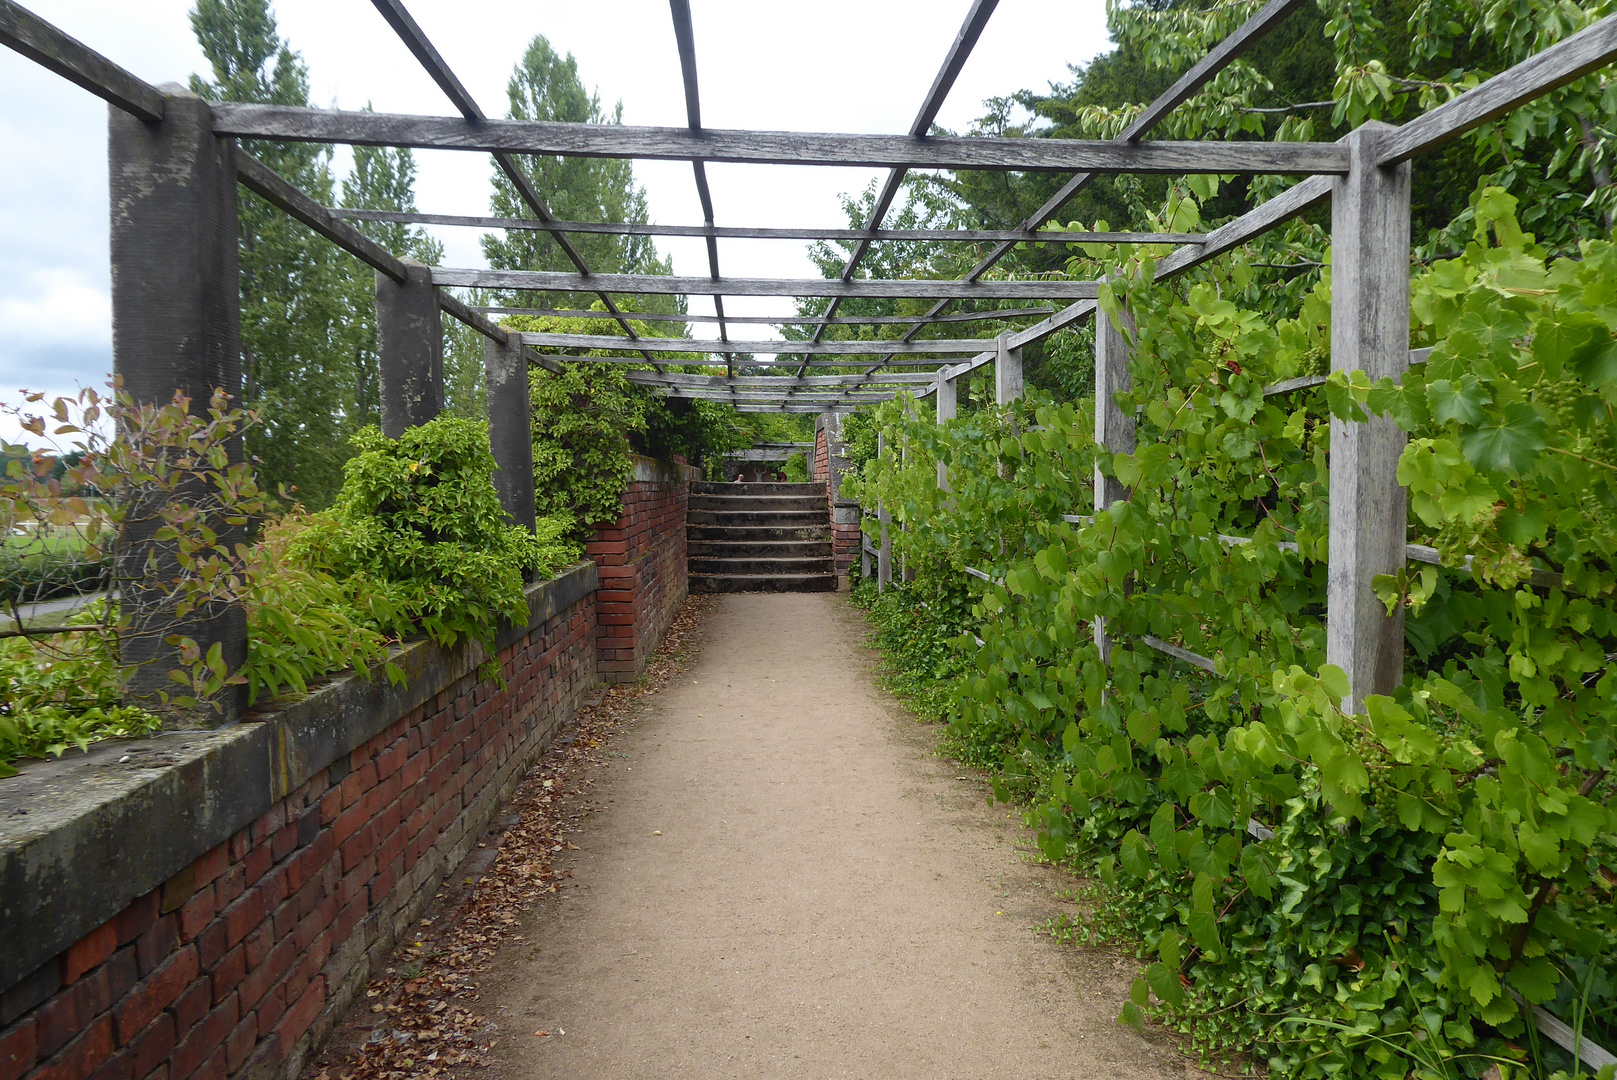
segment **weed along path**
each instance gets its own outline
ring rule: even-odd
[[[1119,957],[1063,946],[1029,929],[1073,908],[1059,899],[1060,875],[1029,862],[1030,838],[1005,808],[985,804],[986,784],[928,753],[935,733],[913,722],[873,681],[863,622],[841,594],[742,594],[721,598],[704,628],[701,659],[648,704],[641,722],[614,743],[619,758],[599,773],[592,799],[606,808],[571,838],[580,849],[564,856],[573,884],[523,917],[522,940],[507,945],[484,980],[480,1008],[499,1027],[492,1072],[506,1080],[680,1077],[944,1078],[1149,1078],[1186,1075],[1185,1061],[1160,1031],[1144,1038],[1114,1021],[1132,974]]]

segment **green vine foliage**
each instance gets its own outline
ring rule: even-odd
[[[499,618],[522,623],[529,617],[523,581],[576,561],[579,547],[561,536],[565,523],[550,520],[537,538],[506,519],[491,480],[495,466],[484,424],[442,415],[391,440],[372,428],[355,435],[355,455],[345,467],[345,481],[331,510],[314,516],[308,528],[288,543],[288,559],[341,581],[368,621],[396,639],[422,631],[447,647],[468,636],[490,646]]]
[[[1136,1024],[1152,1014],[1191,1036],[1206,1057],[1253,1052],[1279,1077],[1544,1076],[1574,1063],[1526,1024],[1516,997],[1545,1007],[1607,1047],[1617,1042],[1617,817],[1612,808],[1617,635],[1617,427],[1617,244],[1584,240],[1573,257],[1553,257],[1522,230],[1510,195],[1487,188],[1473,200],[1476,233],[1461,255],[1416,271],[1411,345],[1434,350],[1399,386],[1336,374],[1324,387],[1266,396],[1265,386],[1326,367],[1331,282],[1327,268],[1279,320],[1245,253],[1170,285],[1152,283],[1155,249],[1126,250],[1101,301],[1113,318],[1133,320],[1132,387],[1117,403],[1139,417],[1135,453],[1096,454],[1088,409],[1040,398],[938,424],[902,400],[872,414],[890,449],[851,485],[865,506],[890,510],[894,551],[921,571],[906,592],[919,604],[946,579],[971,590],[970,630],[954,639],[960,674],[948,675],[953,738],[968,757],[995,765],[997,792],[1024,800],[1048,858],[1074,861],[1105,884],[1105,905],[1149,961],[1122,1014]],[[1405,607],[1408,644],[1404,686],[1353,716],[1340,709],[1347,682],[1324,658],[1330,429],[1372,412],[1389,416],[1411,434],[1398,474],[1411,493],[1411,541],[1437,547],[1442,563],[1377,582],[1383,601]],[[1128,498],[1096,509],[1090,495],[1095,468],[1125,484]],[[1147,645],[1149,636],[1213,659],[1210,675]],[[1104,663],[1093,630],[1103,623],[1112,645]]]

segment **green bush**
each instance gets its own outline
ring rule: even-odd
[[[490,644],[499,618],[523,623],[529,617],[523,582],[534,574],[547,574],[578,559],[578,545],[559,538],[564,522],[545,520],[542,540],[508,522],[492,483],[494,462],[483,423],[443,416],[389,440],[373,427],[354,436],[356,454],[345,466],[345,481],[331,509],[318,514],[288,543],[287,558],[309,570],[323,572],[340,581],[364,620],[397,639],[422,631],[448,647],[465,636]]]

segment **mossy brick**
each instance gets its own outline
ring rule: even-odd
[[[160,1013],[173,1003],[198,975],[200,968],[194,947],[186,946],[172,956],[126,995],[116,1012],[119,1042],[126,1043],[147,1026]]]
[[[84,1030],[37,1069],[30,1080],[86,1080],[114,1053],[113,1024],[111,1018],[102,1016],[88,1023]]]

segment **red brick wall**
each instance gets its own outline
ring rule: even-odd
[[[637,477],[625,490],[622,515],[617,522],[598,527],[594,538],[586,544],[586,557],[596,562],[600,579],[598,606],[597,668],[603,681],[632,682],[641,674],[688,592],[686,518],[689,471],[684,465],[670,466],[644,459],[637,463]]]
[[[498,653],[505,686],[482,678],[476,666],[355,749],[341,754],[263,814],[0,995],[0,1080],[215,1080],[293,1076],[435,892],[444,874],[457,865],[555,728],[595,687],[595,594],[589,592]]]
[[[857,509],[851,505],[843,507],[843,513],[839,515],[831,483],[827,433],[822,421],[816,428],[813,478],[824,482],[827,490],[827,503],[830,519],[834,564],[838,573],[844,573],[850,564],[858,561],[860,548],[860,527],[857,517]],[[837,521],[839,516],[851,519],[846,521]]]

